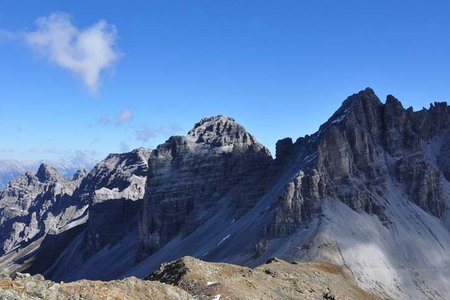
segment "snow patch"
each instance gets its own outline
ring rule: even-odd
[[[217,245],[218,246],[220,246],[223,242],[229,238],[231,234],[229,234],[223,238]]]
[[[350,110],[350,108],[346,108],[348,109],[345,109],[341,116],[340,116],[336,119],[331,122],[331,124],[337,124],[343,121],[349,112]]]
[[[332,121],[331,124],[335,124],[339,123],[343,121],[345,117],[345,115],[343,115],[338,118]]]

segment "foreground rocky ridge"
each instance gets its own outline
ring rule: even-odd
[[[87,175],[73,191],[69,201],[55,201],[66,204],[72,201],[86,206],[83,218],[53,235],[47,234],[40,246],[22,240],[17,252],[11,250],[0,259],[0,266],[10,266],[12,262],[21,270],[42,274],[55,280],[101,279],[106,280],[135,276],[143,278],[162,263],[188,255],[211,261],[218,261],[256,267],[275,255],[289,261],[327,261],[341,266],[363,287],[385,298],[445,299],[450,292],[450,162],[450,110],[446,103],[433,103],[430,108],[414,112],[411,108],[405,109],[398,100],[389,95],[383,104],[370,88],[349,97],[329,120],[315,133],[293,141],[289,137],[276,143],[276,159],[250,134],[232,118],[219,116],[202,119],[186,136],[172,137],[152,151],[140,149],[124,154],[110,156]],[[36,198],[24,185],[17,193]],[[35,228],[34,222],[28,221],[28,227]],[[33,215],[23,211],[29,220]]]
[[[40,275],[16,274],[13,279],[6,276],[0,279],[0,298],[5,300],[36,299],[144,299],[249,299],[378,299],[377,297],[359,288],[353,281],[340,267],[325,263],[288,263],[282,260],[274,259],[259,267],[254,269],[222,263],[209,263],[190,257],[184,257],[179,260],[163,265],[156,271],[142,280],[132,277],[121,280],[115,280],[106,282],[82,280],[69,283],[56,283],[45,279]]]
[[[122,280],[116,280],[107,282],[82,280],[70,283],[57,283],[49,280],[45,280],[43,276],[18,273],[14,278],[6,278],[0,279],[0,298],[6,300],[36,300],[40,299],[51,300],[85,300],[108,299],[121,299],[125,300],[146,299],[181,300],[189,300],[194,299],[190,294],[176,287],[156,282],[143,281],[133,277]]]
[[[245,267],[222,263],[209,263],[190,257],[184,257],[179,260],[160,266],[158,270],[144,279],[171,284],[186,290],[197,299],[211,299],[215,298],[226,299],[377,299],[379,298],[359,288],[351,278],[340,267],[325,263],[303,263],[295,262],[289,263],[280,259],[272,258],[263,265],[253,269]]]

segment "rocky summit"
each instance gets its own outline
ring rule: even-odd
[[[162,247],[177,235],[187,236],[213,217],[214,213],[210,210],[216,207],[223,199],[228,198],[227,205],[238,216],[244,214],[248,208],[252,207],[262,193],[265,172],[272,160],[269,151],[263,146],[239,124],[234,119],[222,116],[202,119],[185,137],[173,137],[153,151],[150,157],[146,192],[143,202],[143,210],[141,216],[140,236],[141,244],[141,257],[145,257]]]
[[[113,286],[122,279],[132,276],[154,280],[182,288],[190,296],[205,300],[220,295],[225,299],[284,298],[346,298],[447,299],[450,292],[450,109],[446,102],[434,103],[418,112],[404,106],[391,94],[382,102],[372,89],[368,88],[345,99],[339,109],[313,134],[296,139],[284,138],[277,142],[275,157],[235,120],[224,115],[202,119],[184,136],[174,136],[152,150],[138,149],[128,153],[112,154],[88,172],[79,171],[72,179],[66,179],[49,166],[43,164],[35,175],[28,173],[10,183],[0,193],[0,267],[16,272],[39,274],[55,282],[64,281],[77,286],[85,284],[105,288],[101,284],[78,280],[113,280]],[[272,257],[280,258],[265,264]]]

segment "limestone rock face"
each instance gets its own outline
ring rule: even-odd
[[[50,232],[60,232],[70,223],[79,216],[82,206],[74,202],[70,199],[74,191],[80,183],[81,176],[74,180],[65,179],[53,168],[47,165],[42,164],[35,175],[28,173],[17,179],[9,183],[5,189],[0,192],[0,256],[5,254],[15,249],[20,249],[43,237]]]
[[[397,182],[402,185],[409,195],[410,200],[426,211],[438,217],[442,216],[445,209],[445,199],[442,173],[447,174],[449,165],[447,157],[448,147],[449,110],[446,103],[436,103],[426,110],[415,112],[411,109],[404,109],[400,101],[389,95],[384,105],[370,88],[369,88],[347,98],[334,115],[313,135],[298,140],[292,146],[287,138],[277,143],[277,160],[292,162],[292,150],[297,157],[303,158],[301,170],[298,176],[287,185],[268,229],[268,234],[290,233],[309,216],[319,213],[319,199],[329,197],[337,198],[358,212],[366,212],[377,215],[383,222],[388,222],[384,213],[384,205],[375,199],[386,197],[388,175],[394,177]],[[429,162],[425,144],[434,137],[442,140],[442,151],[438,159],[442,170]],[[309,181],[309,185],[299,183]]]
[[[109,244],[113,244],[120,240],[129,230],[136,226],[136,217],[140,203],[144,196],[147,169],[150,151],[144,148],[140,148],[128,153],[118,154],[111,154],[94,168],[92,172],[86,176],[86,180],[83,181],[78,192],[82,198],[89,197],[91,204],[89,210],[89,218],[87,225],[85,240],[86,240],[86,252],[92,254]]]
[[[71,198],[85,204],[83,219],[79,222],[78,226],[62,234],[48,236],[43,242],[41,246],[42,251],[38,253],[34,263],[27,271],[34,273],[41,273],[48,271],[48,275],[52,277],[55,272],[47,270],[55,261],[54,252],[60,255],[66,251],[77,254],[71,259],[81,264],[99,251],[118,242],[129,232],[137,227],[137,214],[144,194],[148,161],[150,150],[139,148],[127,153],[111,154],[105,159],[99,163],[84,177],[79,186],[74,192]],[[80,240],[79,249],[69,245],[72,240]]]
[[[440,152],[437,154],[436,159],[436,164],[439,169],[447,180],[450,180],[450,133],[448,133],[443,135],[440,141]]]
[[[416,157],[405,157],[400,160],[397,165],[397,175],[400,182],[404,184],[408,193],[415,203],[423,209],[438,217],[442,216],[445,211],[443,177],[442,172],[434,167],[423,158],[415,156]]]
[[[98,164],[94,168],[85,178],[76,192],[76,196],[88,202],[95,204],[110,199],[122,199],[137,200],[143,198],[144,192],[143,183],[144,185],[148,164],[148,160],[150,153],[149,149],[139,148],[128,153],[116,154],[111,154]]]
[[[275,237],[282,236],[295,232],[299,224],[311,219],[315,213],[316,214],[320,212],[320,198],[324,197],[327,193],[324,184],[321,180],[317,170],[313,169],[311,175],[307,176],[301,171],[291,182],[289,182],[279,200],[279,205],[276,210],[273,219],[266,230],[268,235]]]
[[[285,138],[276,142],[276,157],[278,160],[279,161],[281,159],[286,160],[293,151],[294,147],[294,145],[292,139],[293,138]]]
[[[84,169],[75,173],[72,180],[65,179],[52,167],[42,163],[35,175],[27,174],[12,182],[0,193],[0,235],[2,248],[0,254],[5,256],[0,259],[0,266],[14,266],[20,268],[25,260],[33,257],[32,261],[26,264],[30,272],[43,272],[53,264],[59,254],[65,250],[73,239],[79,238],[83,243],[79,253],[81,262],[108,245],[115,243],[131,230],[137,227],[136,218],[140,201],[144,195],[147,168],[150,151],[140,148],[128,153],[112,154],[98,164],[88,173]]]
[[[227,195],[232,195],[233,199],[230,204],[242,212],[253,205],[262,191],[262,182],[265,170],[272,161],[269,151],[255,140],[243,127],[230,118],[223,116],[202,119],[185,137],[180,136],[172,137],[165,143],[157,147],[150,156],[146,195],[144,199],[140,230],[142,249],[141,253],[144,257],[161,247],[178,234],[184,235],[193,231],[197,226],[205,221],[204,212],[212,207]]]

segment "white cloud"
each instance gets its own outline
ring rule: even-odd
[[[30,47],[55,64],[72,72],[81,78],[90,91],[95,92],[99,85],[99,78],[102,71],[110,67],[116,62],[119,57],[119,53],[116,47],[117,33],[115,26],[108,23],[102,20],[84,29],[80,29],[73,25],[70,15],[63,13],[55,13],[48,16],[37,19],[36,23],[37,27],[36,31],[25,33],[25,41]]]
[[[109,116],[107,115],[105,115],[101,117],[98,121],[99,124],[106,126],[110,124],[111,122],[111,120]]]
[[[133,113],[129,108],[126,108],[120,112],[117,117],[116,121],[116,125],[120,125],[127,122],[132,119]]]
[[[136,140],[139,140],[144,142],[148,141],[148,140],[156,137],[157,135],[164,136],[172,135],[180,131],[181,127],[177,124],[172,124],[168,126],[161,126],[157,128],[151,128],[146,125],[143,126],[135,131],[136,135]]]
[[[123,152],[129,152],[130,150],[130,145],[125,142],[126,141],[122,141],[119,145],[120,151]]]
[[[135,131],[136,135],[136,139],[142,141],[146,142],[147,141],[151,138],[154,138],[156,135],[155,131],[146,126],[143,127]]]

